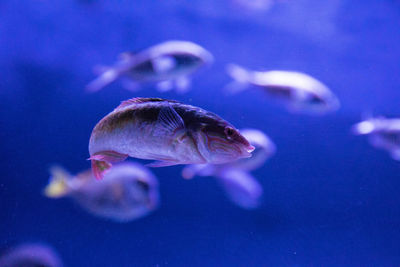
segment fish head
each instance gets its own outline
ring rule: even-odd
[[[298,97],[298,93],[295,98],[288,102],[289,111],[290,110],[297,113],[301,113],[313,115],[323,115],[327,113],[333,112],[339,109],[340,104],[337,98],[333,95],[320,95],[312,93],[307,92],[303,92],[304,97]]]
[[[243,158],[234,162],[227,164],[226,163],[226,167],[238,169],[247,171],[251,171],[263,166],[266,161],[274,155],[276,151],[276,147],[272,140],[263,132],[259,130],[255,129],[241,129],[240,132],[256,149],[252,152],[252,158]]]
[[[211,54],[207,51],[199,50],[200,51],[182,52],[176,53],[170,56],[174,57],[173,58],[178,69],[193,70],[193,71],[202,66],[211,64],[213,60],[213,58]]]
[[[308,103],[310,106],[325,112],[337,110],[340,106],[339,99],[338,101],[337,97],[332,94],[323,95],[313,94],[309,99]]]
[[[387,132],[391,132],[391,130],[400,129],[400,121],[393,123],[394,121],[387,120],[386,118],[382,117],[372,117],[364,120],[352,126],[352,130],[353,134],[358,135],[367,135],[369,134]]]
[[[251,152],[255,149],[241,133],[231,125],[224,123],[218,124],[210,124],[202,126],[198,133],[196,142],[200,153],[206,160],[207,162],[215,164],[221,164],[233,161],[242,158],[247,158],[251,157]]]
[[[212,64],[214,60],[212,54],[208,51],[202,47],[196,44],[190,42],[180,41],[172,41],[167,43],[171,47],[170,54],[174,59],[178,68],[188,70],[194,70],[202,66]]]
[[[370,134],[375,130],[375,126],[372,120],[366,120],[353,125],[353,126],[351,130],[355,135],[365,135]]]
[[[140,191],[142,196],[142,200],[143,204],[147,209],[151,210],[155,209],[158,205],[158,187],[145,179],[138,179],[135,181],[135,185]]]

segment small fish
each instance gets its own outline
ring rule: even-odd
[[[0,257],[0,267],[62,267],[63,265],[60,258],[53,248],[43,244],[27,243],[28,244],[23,244],[11,249],[6,251],[4,255]]]
[[[160,167],[182,164],[211,163],[218,164],[225,163],[242,158],[250,157],[254,148],[231,124],[214,114],[197,107],[170,100],[155,98],[134,98],[124,102],[100,121],[93,130],[90,138],[89,145],[90,160],[92,161],[92,170],[96,178],[100,179],[105,171],[115,162],[123,161],[129,156],[134,158],[156,160],[147,166]]]
[[[263,194],[263,189],[261,185],[254,176],[253,176],[248,172],[237,169],[232,168],[228,168],[220,172],[218,176],[218,181],[221,185],[227,197],[234,203],[238,206],[245,209],[255,209],[260,205],[260,201]]]
[[[133,53],[127,52],[120,55],[119,61],[112,67],[99,67],[98,71],[100,74],[98,78],[93,81],[87,86],[87,90],[91,92],[95,92],[101,89],[121,77],[125,88],[134,91],[143,83],[156,83],[160,91],[166,91],[171,90],[174,86],[180,92],[185,92],[188,88],[190,84],[190,76],[200,68],[213,62],[213,56],[206,50],[202,47],[194,43],[186,41],[167,41],[151,47],[139,53]]]
[[[47,197],[52,198],[58,198],[67,197],[71,198],[92,214],[119,222],[125,222],[137,219],[145,216],[158,207],[159,200],[158,181],[149,170],[137,163],[125,163],[116,165],[107,173],[102,181],[95,181],[90,170],[81,173],[75,176],[72,175],[60,167],[53,167],[50,169],[51,175],[50,181],[44,192]]]
[[[304,73],[287,71],[267,71],[263,72],[255,71],[250,71],[240,66],[233,64],[227,65],[227,72],[232,78],[235,81],[226,88],[233,93],[244,90],[249,86],[262,89],[269,95],[285,104],[290,111],[313,114],[323,114],[329,112],[336,111],[340,106],[339,100],[324,84],[312,77]]]
[[[391,157],[395,160],[400,161],[400,119],[398,118],[389,119],[384,117],[377,117],[375,118],[371,118],[360,122],[354,125],[352,128],[353,133],[359,135],[368,135],[371,145],[377,148],[385,150],[390,153]]]
[[[244,129],[240,132],[255,148],[251,158],[243,158],[229,163],[217,165],[211,164],[199,164],[189,165],[184,168],[182,172],[182,176],[187,179],[193,178],[195,176],[214,176],[221,185],[229,199],[234,203],[242,208],[251,209],[255,208],[259,205],[259,201],[262,195],[263,190],[256,178],[248,172],[260,168],[268,159],[274,155],[276,148],[273,142],[261,131],[254,129]]]
[[[244,11],[258,11],[256,12],[264,11],[268,11],[273,5],[276,0],[232,0],[233,4],[237,5],[237,7]]]

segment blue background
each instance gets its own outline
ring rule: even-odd
[[[400,2],[393,0],[331,0],[327,1],[297,0],[278,1],[269,11],[244,11],[228,0],[102,1],[37,1],[1,0],[0,5],[0,152],[0,248],[5,248],[27,241],[43,241],[52,245],[59,251],[66,266],[302,266],[398,266],[400,262],[400,166],[385,153],[369,146],[366,139],[350,135],[350,127],[365,114],[395,116],[400,113]],[[119,224],[96,218],[82,210],[69,200],[48,200],[40,193],[48,179],[48,167],[53,163],[59,163],[75,173],[89,168],[87,145],[91,131],[96,122],[124,100],[135,96],[154,96],[180,100],[217,113],[239,128],[250,127],[264,130],[278,146],[277,154],[263,167],[254,173],[264,187],[263,204],[258,210],[248,211],[236,207],[226,199],[215,180],[207,177],[186,181],[180,177],[181,166],[153,169],[160,181],[162,202],[161,208],[148,217],[126,224]],[[84,87],[93,78],[92,67],[97,64],[111,64],[120,52],[141,49],[169,39],[189,40],[200,44],[213,53],[216,59],[215,64],[194,77],[191,91],[183,96],[173,92],[162,94],[150,86],[134,94],[122,89],[117,82],[96,94],[85,94]],[[231,61],[255,69],[281,69],[302,71],[316,77],[328,85],[340,98],[343,107],[336,113],[321,117],[288,114],[283,108],[273,104],[260,92],[250,90],[235,96],[226,96],[221,89],[229,80],[223,67]]]

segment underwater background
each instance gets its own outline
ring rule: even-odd
[[[66,266],[388,266],[398,266],[400,262],[400,165],[385,153],[370,146],[365,138],[353,136],[349,128],[366,114],[396,116],[400,113],[400,2],[393,0],[331,0],[327,1],[305,0],[276,1],[269,10],[246,10],[228,0],[154,1],[94,1],[1,0],[0,5],[0,152],[0,251],[24,242],[45,242],[57,250]],[[224,195],[215,179],[206,176],[184,181],[181,177],[181,166],[152,169],[160,181],[161,207],[148,216],[129,223],[116,223],[90,215],[68,199],[54,200],[44,198],[42,191],[49,178],[48,167],[57,162],[73,173],[90,168],[88,142],[93,126],[123,100],[138,96],[174,99],[215,112],[238,128],[257,128],[268,134],[277,146],[277,153],[261,168],[253,172],[264,188],[262,203],[256,210],[245,210],[233,205]],[[150,85],[134,94],[115,83],[95,94],[87,94],[83,88],[95,77],[92,71],[96,64],[111,64],[120,52],[140,49],[171,39],[186,40],[200,44],[215,55],[215,64],[194,75],[190,91],[186,94],[160,93]],[[281,69],[305,72],[324,82],[341,99],[341,110],[324,116],[310,116],[290,113],[267,99],[260,91],[250,90],[231,96],[224,93],[223,88],[230,80],[225,71],[225,65],[232,62],[254,69]]]

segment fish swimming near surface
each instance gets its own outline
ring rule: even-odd
[[[226,87],[232,93],[236,93],[250,87],[258,88],[265,92],[271,97],[283,103],[290,111],[302,113],[315,114],[319,115],[335,111],[340,107],[339,100],[330,90],[327,86],[314,78],[304,73],[288,71],[251,71],[234,64],[227,65],[227,73],[235,81]]]
[[[391,157],[395,160],[400,161],[400,118],[394,118],[377,117],[373,118],[370,118],[355,124],[352,128],[353,133],[357,135],[368,135],[370,143],[373,147],[385,150],[390,153]]]
[[[182,171],[182,176],[187,179],[191,179],[195,176],[212,176],[216,178],[225,192],[227,196],[232,202],[241,207],[247,209],[251,209],[256,208],[259,204],[263,191],[262,187],[255,177],[253,177],[249,172],[259,168],[265,164],[265,162],[275,154],[276,148],[275,144],[270,140],[268,136],[259,130],[253,129],[244,129],[240,131],[242,134],[255,148],[251,158],[243,158],[229,163],[217,165],[211,164],[196,164],[186,166]]]
[[[0,267],[62,267],[63,265],[61,260],[56,251],[52,248],[50,246],[38,243],[26,243],[10,249],[3,254],[0,258]]]
[[[242,158],[250,157],[254,147],[228,122],[216,115],[200,108],[175,101],[156,98],[134,98],[124,102],[100,121],[93,129],[89,143],[89,150],[94,176],[99,179],[103,176],[103,172],[110,168],[112,163],[125,160],[129,156],[134,158],[156,160],[147,166],[160,167],[181,164],[211,163],[218,164],[230,162]]]
[[[186,41],[166,41],[138,53],[127,52],[120,55],[120,58],[114,66],[110,67],[98,67],[99,77],[87,85],[87,90],[91,92],[95,92],[103,88],[112,82],[121,78],[125,88],[134,91],[142,84],[149,83],[156,84],[160,91],[168,91],[175,87],[180,92],[184,92],[189,88],[191,75],[205,65],[210,65],[213,61],[213,56],[204,48],[194,43]]]
[[[52,198],[59,198],[68,197],[76,201],[82,207],[91,213],[97,216],[110,219],[119,222],[125,222],[141,218],[153,211],[158,207],[159,201],[159,195],[158,182],[155,176],[145,167],[137,163],[130,163],[117,164],[107,173],[102,181],[96,181],[93,177],[91,170],[86,171],[74,176],[69,173],[59,166],[55,166],[50,169],[51,175],[50,181],[44,192],[47,197]]]

